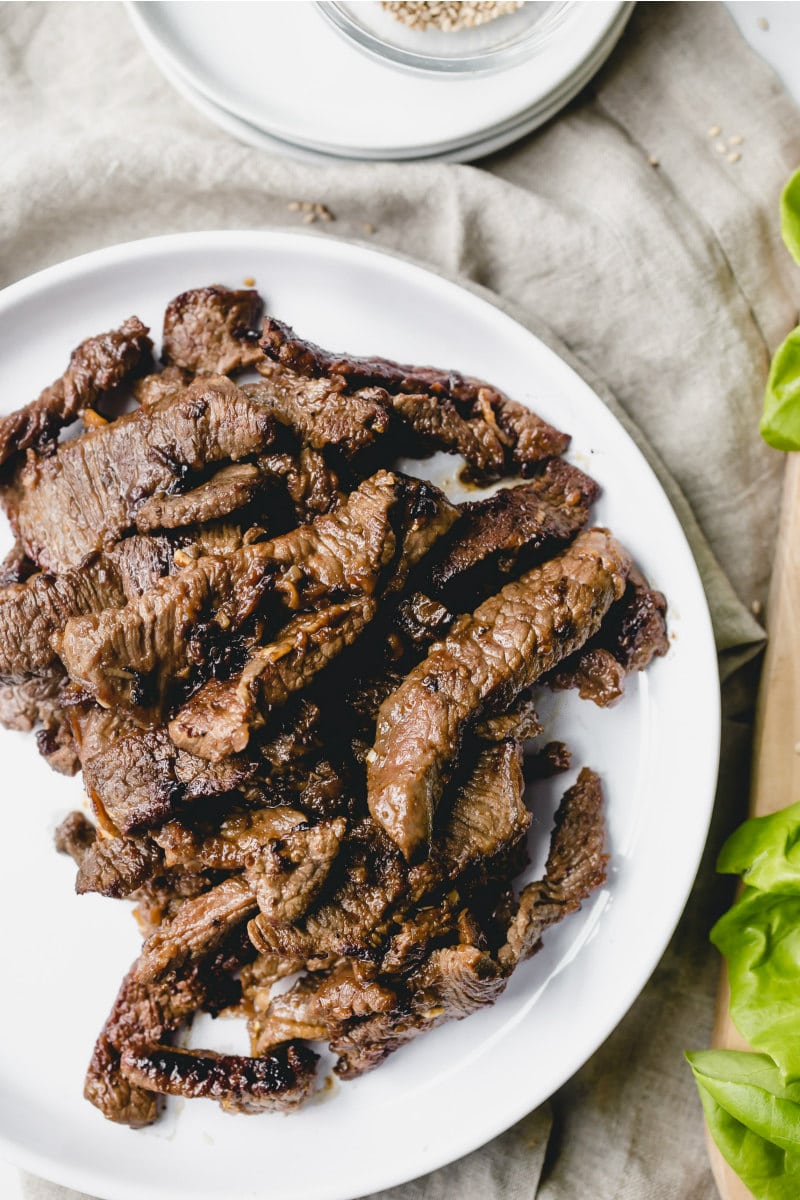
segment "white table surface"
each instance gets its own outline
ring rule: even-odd
[[[747,40],[775,70],[796,101],[800,104],[800,11],[800,0],[728,0],[726,5]],[[0,1160],[0,1196],[5,1200],[24,1200],[18,1170]],[[764,30],[758,26],[758,20],[766,20],[769,29]]]

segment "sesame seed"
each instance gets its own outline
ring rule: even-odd
[[[741,158],[741,153],[737,151],[727,155],[727,161],[732,164],[738,162]]]
[[[741,135],[737,134],[729,137],[728,140],[728,144],[732,146],[738,146],[743,144],[744,139]]]
[[[723,154],[727,152],[728,148],[726,142],[717,142],[714,147],[717,152]]]
[[[752,602],[751,606],[751,610],[754,616],[758,617],[761,614],[763,606],[760,600],[757,599]]]
[[[648,158],[648,161],[651,166],[655,168],[659,167],[660,161],[656,156],[651,154]]]
[[[370,235],[376,233],[376,227],[369,223],[363,223],[361,227],[364,233]]]
[[[312,212],[314,209],[314,204],[309,201],[300,201],[300,210],[304,212]]]
[[[292,212],[296,212],[300,211],[301,207],[301,203],[296,200],[291,200],[287,206],[288,210]]]
[[[243,286],[250,288],[254,287],[256,282],[255,277],[250,276],[243,278]]]
[[[711,139],[719,136],[721,132],[721,127],[718,125],[713,125],[708,131],[708,135]]]
[[[410,28],[420,30],[435,28],[445,31],[473,28],[521,8],[521,0],[381,0],[382,7],[395,18]]]
[[[311,224],[316,222],[317,218],[317,214],[313,211],[307,211],[303,218],[303,222],[306,224]]]
[[[767,19],[763,17],[759,17],[756,22],[758,28],[763,31],[768,31],[770,27]]]

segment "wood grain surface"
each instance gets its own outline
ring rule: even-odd
[[[787,456],[781,515],[766,622],[769,635],[760,688],[755,729],[750,804],[751,816],[763,816],[779,810],[800,799],[800,452]],[[723,966],[718,994],[712,1045],[724,1049],[750,1049],[730,1020],[727,972]],[[712,1170],[722,1200],[752,1200],[752,1195],[725,1162],[711,1139],[707,1136]]]

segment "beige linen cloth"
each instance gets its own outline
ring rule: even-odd
[[[753,702],[763,633],[752,612],[766,597],[784,461],[759,442],[757,420],[769,354],[797,320],[798,280],[778,237],[777,203],[780,185],[800,162],[800,116],[768,68],[747,49],[724,9],[714,4],[640,4],[613,57],[596,80],[557,120],[519,144],[478,165],[298,165],[243,147],[202,119],[162,80],[116,4],[0,4],[0,283],[6,284],[58,260],[119,241],[178,230],[299,226],[287,203],[297,198],[325,202],[337,219],[319,234],[365,240],[483,289],[572,360],[630,427],[659,472],[693,544],[711,603],[724,681],[725,721],[720,790],[707,854],[686,913],[657,971],[625,1019],[588,1064],[546,1105],[487,1147],[426,1178],[384,1194],[382,1200],[708,1200],[715,1193],[704,1154],[701,1112],[681,1051],[708,1044],[718,964],[706,933],[731,893],[713,874],[713,860],[723,837],[743,815]],[[29,1200],[65,1200],[65,1190],[27,1177],[22,1186]],[[710,128],[744,138],[736,164],[718,152]]]

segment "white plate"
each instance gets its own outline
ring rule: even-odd
[[[333,1088],[324,1099],[291,1116],[230,1117],[210,1102],[171,1103],[164,1122],[139,1133],[108,1124],[80,1095],[90,1049],[139,942],[125,905],[72,892],[74,868],[51,849],[54,824],[81,799],[80,784],[51,774],[28,737],[1,734],[7,851],[0,883],[4,960],[0,1007],[0,1148],[31,1171],[108,1200],[240,1200],[268,1196],[288,1200],[344,1200],[399,1183],[461,1156],[506,1128],[559,1087],[604,1040],[630,1006],[663,952],[688,895],[707,831],[717,770],[719,707],[716,661],[709,617],[694,561],[673,511],[638,449],[589,387],[539,339],[482,299],[407,262],[327,238],[275,232],[214,232],[170,236],[106,249],[44,271],[0,294],[0,398],[10,410],[61,372],[71,346],[135,312],[158,330],[165,303],[183,289],[215,280],[234,286],[253,275],[273,311],[324,346],[449,366],[487,377],[574,435],[572,461],[589,469],[605,488],[595,516],[614,529],[670,603],[671,650],[644,674],[630,680],[624,701],[605,713],[566,694],[541,699],[549,735],[569,741],[575,762],[599,769],[606,787],[611,857],[609,885],[582,910],[547,935],[542,952],[520,968],[496,1006],[420,1038],[367,1077]],[[536,792],[535,867],[541,867],[556,795],[574,779],[574,772]],[[245,1049],[245,1035],[238,1022],[204,1020],[191,1041],[221,1049]]]
[[[326,153],[376,157],[416,157],[442,153],[487,135],[541,102],[568,80],[605,39],[626,6],[609,0],[576,5],[540,54],[525,63],[488,76],[442,79],[409,73],[370,59],[345,41],[309,3],[170,2],[153,1],[128,5],[136,29],[146,30],[175,70],[216,105],[280,139]]]
[[[426,161],[469,162],[497,152],[538,128],[554,116],[582,90],[610,55],[621,35],[633,10],[634,4],[622,4],[616,19],[605,37],[574,75],[542,101],[515,121],[490,134],[456,149],[424,156],[411,152],[409,156],[393,155],[406,161]],[[158,43],[144,24],[134,20],[134,24],[146,49],[167,80],[195,109],[223,130],[244,143],[280,156],[321,165],[330,164],[340,158],[374,160],[393,157],[390,152],[369,155],[352,154],[340,149],[336,156],[277,138],[219,106],[194,87],[189,79],[165,56]],[[129,12],[133,13],[133,5],[128,4]]]

